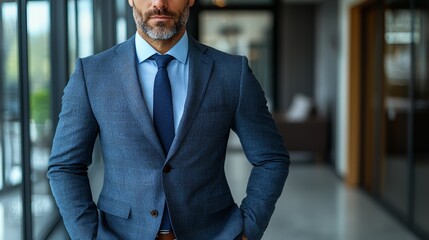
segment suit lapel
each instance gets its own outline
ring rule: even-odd
[[[157,135],[142,92],[137,71],[137,63],[135,49],[135,41],[133,36],[125,43],[118,47],[117,51],[117,58],[112,62],[112,66],[118,69],[117,76],[122,85],[124,94],[132,114],[139,124],[146,137],[161,156],[166,157]],[[167,161],[176,153],[184,137],[188,131],[199,108],[207,88],[213,65],[213,60],[204,54],[206,47],[200,44],[193,39],[189,37],[189,59],[190,63],[189,74],[189,81],[187,97],[185,101],[185,105],[184,112],[175,137],[167,157]]]
[[[125,43],[118,47],[117,52],[117,56],[118,56],[112,65],[116,68],[120,69],[116,77],[118,78],[121,83],[125,97],[129,106],[130,111],[141,127],[141,129],[146,137],[156,150],[165,158],[165,154],[155,131],[150,114],[145,103],[137,71],[137,63],[135,49],[135,41],[133,36]]]
[[[189,78],[187,98],[186,97],[185,103],[184,112],[175,137],[167,157],[167,161],[176,153],[184,137],[188,131],[198,110],[206,91],[213,66],[213,60],[204,54],[206,47],[196,42],[197,41],[189,37],[189,55],[188,57],[190,62],[189,71]]]

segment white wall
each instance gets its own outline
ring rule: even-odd
[[[327,117],[331,126],[329,132],[330,149],[329,156],[330,159],[336,161],[336,155],[337,147],[335,143],[336,131],[335,126],[337,126],[336,122],[337,116],[336,109],[337,97],[338,75],[338,0],[328,0],[318,4],[316,9],[315,26],[315,49],[315,56],[314,97],[318,112],[323,116]]]
[[[315,6],[308,4],[296,4],[282,4],[281,9],[281,14],[279,17],[279,24],[281,27],[279,34],[279,47],[278,51],[279,57],[279,84],[277,89],[277,93],[279,102],[279,110],[283,112],[287,111],[295,94],[302,94],[314,99],[315,43]]]
[[[326,97],[333,89],[327,89],[329,86],[327,77],[336,75],[338,79],[336,88],[333,94],[336,95],[334,106],[334,114],[333,125],[335,136],[333,136],[334,152],[335,166],[338,174],[343,177],[347,176],[348,164],[348,98],[349,94],[348,90],[349,70],[349,15],[351,7],[365,0],[338,0],[338,5],[337,12],[338,16],[337,20],[338,24],[337,38],[338,42],[335,51],[337,51],[337,63],[336,74],[331,72],[326,72],[328,63],[324,62],[328,58],[327,54],[332,54],[322,48],[329,46],[329,41],[329,36],[325,33],[331,29],[326,27],[331,21],[324,16],[328,10],[321,8],[317,11],[318,16],[315,17],[316,37],[324,36],[328,39],[316,39],[328,42],[322,42],[316,41],[318,45],[315,50],[317,59],[315,59],[316,63],[314,70],[315,79],[314,88],[318,88],[315,95],[308,93],[311,97],[315,97],[317,101]],[[299,92],[296,86],[291,90],[291,85],[286,81],[291,81],[292,75],[288,71],[287,63],[283,58],[281,68],[280,75],[286,77],[280,81],[279,96],[282,110],[287,109],[292,93]],[[282,32],[288,33],[293,32],[290,28],[297,26],[297,22],[302,29],[302,21],[288,21],[287,19],[298,13],[295,8],[292,12],[286,8],[281,10],[283,14],[280,23],[283,27]],[[299,44],[292,44],[287,41],[289,36],[280,36],[283,47],[292,46],[296,47]],[[286,47],[280,54],[280,56],[292,56]],[[295,3],[300,1],[288,0],[287,3]],[[311,43],[300,44],[310,47]],[[325,111],[327,106],[319,106]],[[303,77],[300,77],[298,82],[302,82]],[[302,37],[299,39],[310,39],[307,37]],[[324,2],[320,4],[329,4],[328,1]],[[306,64],[296,63],[302,66]],[[284,5],[288,7],[291,5]],[[320,31],[324,32],[322,35]],[[292,27],[287,26],[292,25]]]
[[[336,153],[337,164],[336,165],[336,169],[339,175],[345,177],[347,173],[348,165],[348,104],[349,106],[348,98],[349,94],[348,90],[349,68],[349,20],[350,8],[363,0],[340,0],[338,9],[339,13],[338,24],[339,22],[339,43],[338,66],[338,88],[337,95],[338,99],[337,104],[337,110],[336,143],[337,148]]]
[[[338,76],[338,23],[338,16],[337,12],[338,4],[338,0],[330,0],[319,4],[316,10],[315,25],[316,36],[315,47],[315,72],[314,93],[315,103],[320,114],[331,117],[335,116],[336,100]],[[334,121],[336,119],[330,119]]]

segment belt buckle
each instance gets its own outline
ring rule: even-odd
[[[169,230],[159,230],[156,238],[157,239],[161,240],[162,239],[172,239],[176,240],[176,239],[174,235],[173,231]]]
[[[169,230],[159,230],[158,234],[159,233],[161,235],[167,235],[173,232]]]

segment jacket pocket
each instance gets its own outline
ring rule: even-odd
[[[105,195],[100,195],[97,206],[99,210],[100,210],[107,213],[121,218],[128,219],[130,214],[130,209],[131,209],[130,205],[114,199],[104,196]]]

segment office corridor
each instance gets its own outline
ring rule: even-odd
[[[273,216],[264,236],[263,240],[364,240],[411,240],[418,239],[371,198],[361,190],[347,188],[329,166],[299,163],[294,165],[292,162],[289,176],[283,193],[278,202]],[[245,195],[245,180],[250,172],[250,167],[241,151],[233,151],[228,153],[226,169],[234,197],[239,202]]]

